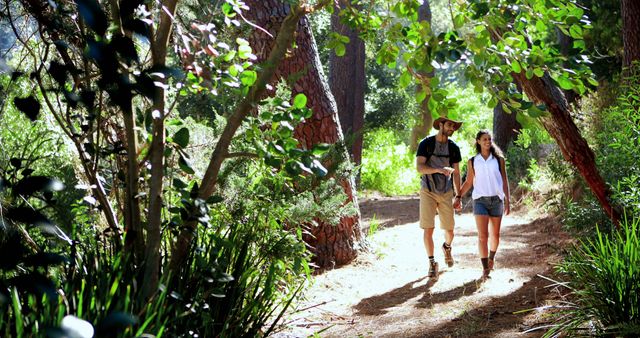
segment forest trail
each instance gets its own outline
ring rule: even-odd
[[[437,248],[435,256],[441,268],[438,281],[427,280],[427,260],[422,241],[422,231],[418,225],[418,196],[388,198],[383,197],[362,200],[360,205],[365,228],[376,221],[380,227],[368,238],[369,250],[363,253],[351,264],[325,272],[315,277],[313,283],[285,321],[287,327],[275,337],[307,337],[316,333],[321,337],[540,337],[545,331],[537,328],[544,325],[549,320],[543,311],[534,309],[561,298],[563,290],[552,287],[553,283],[541,276],[552,276],[554,263],[559,261],[561,252],[569,245],[571,238],[561,230],[559,222],[551,217],[513,214],[504,218],[501,233],[501,241],[491,279],[480,283],[481,267],[477,252],[477,238],[473,215],[469,212],[457,215],[453,253],[456,264],[450,268],[446,266],[440,246],[444,236],[437,223],[434,239]]]

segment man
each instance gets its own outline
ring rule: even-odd
[[[443,117],[434,120],[433,127],[439,132],[435,135],[427,137],[421,141],[418,147],[416,159],[416,168],[421,175],[420,204],[420,226],[423,230],[423,240],[429,260],[429,278],[438,278],[438,264],[434,258],[434,249],[433,234],[435,226],[435,220],[436,212],[439,216],[440,226],[445,232],[445,240],[442,246],[445,262],[450,268],[454,263],[451,251],[451,246],[454,236],[454,208],[458,208],[461,203],[460,189],[461,183],[459,164],[461,160],[460,148],[449,138],[453,133],[461,127],[462,123]]]

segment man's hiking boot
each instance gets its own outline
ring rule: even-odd
[[[451,250],[451,246],[447,246],[446,243],[443,243],[442,249],[444,254],[445,262],[446,263],[448,267],[452,267],[454,264],[454,260],[452,256]]]
[[[436,262],[430,262],[429,267],[428,278],[438,278],[438,263]]]
[[[494,268],[494,259],[489,258],[488,262],[488,266],[489,270],[493,270]]]

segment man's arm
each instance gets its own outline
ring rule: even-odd
[[[422,175],[427,174],[432,174],[437,173],[442,174],[446,176],[449,176],[451,172],[448,170],[441,168],[435,168],[431,167],[426,164],[427,160],[427,158],[423,156],[417,156],[416,159],[416,168],[418,172]],[[459,184],[459,180],[458,178],[458,182]]]
[[[453,179],[454,191],[456,195],[460,195],[461,189],[461,177],[459,167],[459,163],[454,163],[453,166]]]

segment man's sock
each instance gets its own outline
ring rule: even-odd
[[[496,253],[496,251],[490,251],[489,255],[489,259],[494,260]]]
[[[430,263],[433,263],[431,264],[435,263],[435,259],[434,256],[429,256],[429,259]]]
[[[481,258],[482,265],[484,270],[488,270],[489,269],[488,262],[489,258],[487,257],[483,258]]]
[[[446,249],[450,249],[451,247],[451,245],[446,243],[445,241],[443,244],[443,245]]]

